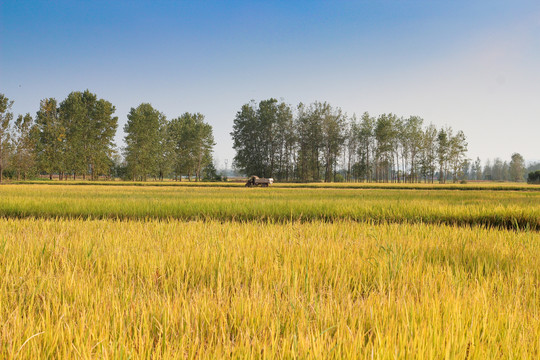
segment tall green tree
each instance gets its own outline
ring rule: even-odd
[[[524,180],[525,170],[525,163],[524,159],[522,155],[518,153],[514,153],[511,157],[511,161],[509,165],[509,170],[510,180],[518,182],[518,181],[522,181]]]
[[[13,114],[11,110],[14,101],[9,100],[4,94],[0,94],[0,184],[3,180],[3,172],[7,167],[11,152],[11,136],[10,132],[11,128],[11,122],[13,119]]]
[[[481,180],[483,177],[482,170],[481,161],[479,157],[478,156],[473,165],[474,173],[474,179],[477,180]]]
[[[125,151],[125,159],[127,163],[128,172],[133,180],[141,180],[146,181],[149,176],[158,177],[158,166],[160,155],[160,143],[161,129],[162,125],[165,120],[165,116],[148,103],[142,103],[136,108],[132,108],[127,116],[128,120],[124,128],[126,134],[125,139],[126,144]]]
[[[212,156],[213,146],[215,145],[212,127],[204,121],[204,115],[197,113],[193,114],[189,113],[184,113],[183,115],[172,120],[168,126],[168,131],[172,144],[173,167],[175,175],[181,179],[181,175],[187,175],[190,181],[193,175],[199,182],[203,176],[203,171],[212,161]]]
[[[201,181],[203,169],[213,162],[212,156],[213,146],[215,145],[212,126],[204,122],[204,116],[199,113],[193,114],[190,116],[194,119],[194,138],[192,155],[194,156],[196,165],[195,169],[195,173],[198,181]]]
[[[439,167],[439,183],[446,183],[448,176],[449,169],[450,151],[450,139],[452,136],[451,129],[449,128],[444,129],[440,129],[437,135],[437,155]]]
[[[421,173],[424,178],[425,182],[429,182],[434,183],[436,169],[437,159],[437,148],[438,132],[436,128],[432,123],[424,130],[422,139],[421,164]]]
[[[15,121],[13,146],[14,150],[13,157],[13,166],[17,175],[17,180],[21,180],[21,177],[26,180],[29,175],[34,172],[36,164],[36,148],[38,137],[37,128],[31,115],[27,114],[25,115],[19,115]]]
[[[233,141],[233,147],[236,151],[233,163],[235,167],[248,176],[252,175],[267,176],[264,172],[263,164],[264,162],[263,146],[261,145],[265,140],[262,134],[260,121],[257,112],[257,107],[254,101],[243,105],[236,115],[233,126],[233,130],[231,134]]]
[[[38,140],[36,146],[38,169],[42,172],[48,173],[51,180],[54,173],[60,173],[65,170],[66,158],[66,130],[59,117],[58,111],[57,102],[54,98],[49,98],[41,101],[39,110],[36,116],[36,124],[38,135]]]
[[[396,128],[397,119],[396,115],[389,113],[391,114],[383,114],[378,117],[375,126],[374,133],[377,144],[376,151],[377,181],[384,181],[389,182],[391,178],[394,161],[394,156],[395,146],[394,146],[398,133],[397,126]]]
[[[159,180],[163,181],[165,176],[171,173],[174,159],[173,148],[173,140],[170,135],[169,124],[165,117],[160,118],[159,133],[158,145],[157,164],[157,176]]]
[[[237,151],[234,160],[234,165],[245,174],[266,177],[275,177],[280,179],[286,176],[291,169],[289,162],[293,154],[294,148],[292,142],[294,138],[292,111],[288,105],[271,98],[257,103],[253,101],[244,105],[236,115],[231,135],[233,139],[233,148]]]
[[[325,183],[335,181],[336,169],[338,162],[338,158],[344,143],[344,132],[346,121],[346,119],[340,108],[334,108],[326,102],[322,103],[317,102],[313,105],[315,106],[316,116],[320,117],[322,136],[322,142],[323,162],[325,171],[324,176]]]
[[[287,180],[294,175],[294,163],[296,151],[296,141],[297,137],[295,131],[294,117],[291,107],[287,104],[283,102],[277,104],[276,121],[274,127],[274,146],[273,146],[275,153],[275,175],[278,180]]]
[[[492,179],[492,180],[496,181],[500,181],[504,180],[504,163],[502,159],[498,157],[496,158],[495,158],[491,169]]]
[[[60,120],[66,131],[66,159],[65,170],[75,175],[81,173],[84,179],[88,175],[95,180],[101,174],[108,174],[112,161],[111,159],[114,145],[113,141],[117,126],[118,118],[113,116],[115,108],[109,101],[98,99],[96,95],[87,90],[83,92],[71,92],[60,105],[58,111]]]
[[[298,141],[297,168],[300,181],[319,181],[321,178],[321,171],[322,165],[321,158],[323,142],[323,132],[321,118],[317,107],[314,103],[308,106],[300,103],[297,109],[298,113],[295,127]]]
[[[406,149],[408,152],[408,158],[410,162],[409,166],[409,178],[411,182],[417,182],[419,173],[419,158],[423,143],[423,135],[424,135],[422,127],[423,123],[423,118],[416,116],[411,116],[406,119],[404,127],[405,135],[403,141],[406,145]]]
[[[345,180],[350,182],[354,179],[353,170],[354,166],[357,155],[359,144],[359,138],[358,134],[359,130],[359,125],[355,114],[354,113],[346,125],[344,133],[345,142],[344,145],[344,164],[346,167],[346,175]]]
[[[467,147],[468,146],[465,135],[463,131],[459,131],[454,135],[449,138],[448,158],[451,166],[452,172],[453,181],[456,182],[460,179],[464,180],[464,175],[465,175],[463,170],[465,165],[469,166],[468,165],[469,161],[466,157]]]
[[[364,112],[361,118],[358,131],[359,146],[358,151],[359,159],[359,175],[367,181],[371,181],[373,174],[373,165],[372,161],[375,142],[374,130],[375,130],[376,119],[370,116],[368,112]]]
[[[484,180],[493,180],[492,167],[490,159],[487,159],[487,160],[482,171]]]

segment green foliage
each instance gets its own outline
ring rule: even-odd
[[[36,116],[36,125],[38,132],[38,139],[36,147],[38,165],[39,170],[49,174],[60,173],[65,170],[66,158],[66,130],[64,125],[60,120],[58,112],[57,101],[52,98],[41,100],[39,110]]]
[[[113,154],[113,142],[117,126],[118,118],[113,116],[115,108],[109,101],[98,99],[96,95],[87,90],[83,92],[72,92],[58,106],[56,100],[52,98],[42,100],[36,118],[35,151],[39,169],[52,177],[53,172],[59,174],[61,179],[67,179],[68,174],[74,176],[78,174],[95,180],[101,175],[110,175],[111,163],[111,158]]]
[[[540,170],[538,170],[534,172],[530,172],[528,175],[527,182],[530,184],[540,184]]]
[[[455,133],[449,127],[437,130],[432,124],[423,129],[423,119],[417,116],[400,118],[393,114],[382,114],[375,118],[365,112],[358,123],[355,114],[350,119],[338,108],[333,107],[327,103],[315,102],[309,105],[299,104],[294,117],[289,106],[274,99],[268,99],[257,104],[253,101],[243,106],[236,116],[232,134],[233,146],[236,151],[234,165],[245,175],[255,175],[288,181],[295,180],[306,182],[333,181],[338,171],[344,170],[345,180],[350,181],[358,180],[384,182],[434,182],[437,164],[440,182],[445,183],[449,178],[456,182],[469,176],[470,161],[465,156],[468,144],[462,130]]]
[[[15,123],[14,130],[14,135],[13,145],[14,151],[12,164],[15,172],[17,180],[26,179],[30,176],[36,174],[36,149],[39,138],[38,128],[34,123],[34,121],[30,114],[26,114],[25,116],[19,115]]]
[[[241,109],[236,115],[231,135],[233,139],[233,147],[236,151],[234,166],[247,175],[257,175],[263,177],[275,177],[279,179],[286,179],[292,176],[292,171],[291,159],[293,155],[294,132],[292,111],[286,103],[280,103],[275,99],[268,99],[257,104],[253,102],[243,105]]]
[[[210,162],[203,170],[203,180],[206,181],[227,181],[222,176],[218,174],[213,162]]]
[[[525,173],[525,163],[524,159],[522,155],[518,153],[514,153],[513,155],[512,153],[511,160],[509,166],[509,170],[510,180],[518,182],[519,181],[523,181]]]
[[[65,148],[66,156],[65,171],[75,174],[89,175],[94,181],[101,174],[109,175],[110,165],[110,160],[113,150],[113,142],[117,126],[118,118],[112,116],[116,108],[109,102],[102,99],[98,99],[96,95],[87,90],[83,92],[72,92],[60,105],[58,110],[59,118],[65,130]]]
[[[11,110],[14,101],[9,100],[5,95],[0,93],[0,184],[2,181],[4,172],[8,166],[12,150],[11,137],[10,131],[11,129],[11,122],[13,118],[13,114]]]
[[[142,103],[136,108],[132,108],[127,116],[128,120],[124,128],[126,134],[125,138],[126,146],[124,153],[128,168],[128,172],[133,180],[142,180],[146,181],[149,176],[157,177],[159,174],[160,153],[162,129],[165,121],[165,116],[157,110],[147,103]]]
[[[215,144],[211,125],[204,122],[204,116],[199,113],[194,114],[184,113],[183,115],[170,121],[167,127],[168,136],[171,142],[171,160],[173,172],[178,179],[185,175],[191,180],[192,175],[198,180],[204,177],[203,173],[203,169],[207,166],[212,163],[212,149]]]

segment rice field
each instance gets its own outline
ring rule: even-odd
[[[107,358],[202,358],[276,358],[393,359],[397,358],[472,359],[501,358],[538,359],[540,348],[540,191],[512,190],[374,189],[293,187],[258,189],[183,186],[27,185],[0,185],[0,358]]]
[[[380,188],[368,189],[287,188],[249,189],[242,187],[223,188],[219,187],[170,186],[120,186],[96,185],[92,186],[74,185],[55,186],[47,185],[12,185],[0,187],[0,216],[23,218],[29,217],[52,218],[62,217],[73,218],[85,218],[144,219],[149,218],[191,220],[254,221],[326,221],[347,220],[376,222],[453,224],[536,230],[540,230],[540,191],[497,191],[475,190],[466,191],[444,190],[427,190],[420,188],[413,190]]]

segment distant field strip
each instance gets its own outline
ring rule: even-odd
[[[518,232],[504,230],[419,224],[369,224],[352,221],[284,223],[153,220],[140,221],[46,219],[0,219],[0,358],[64,359],[75,358],[185,358],[384,359],[407,358],[486,359],[539,359],[540,353],[540,236],[537,232]],[[80,200],[80,193],[70,193],[72,199]],[[102,190],[96,190],[102,199],[106,197]],[[112,204],[118,199],[108,194]]]
[[[534,185],[523,183],[504,183],[490,182],[486,183],[482,182],[478,183],[458,184],[451,183],[443,184],[407,183],[364,183],[360,182],[356,183],[278,183],[272,184],[272,188],[313,188],[317,189],[321,188],[332,189],[377,189],[400,190],[463,190],[461,191],[474,190],[511,191],[540,191],[540,185]],[[90,186],[94,185],[113,186],[178,187],[208,187],[229,188],[244,187],[244,182],[197,182],[183,181],[179,182],[171,181],[156,182],[158,181],[138,182],[112,181],[16,181],[11,184],[40,185],[85,185]]]
[[[180,186],[176,187],[146,186],[87,186],[9,185],[0,187],[0,216],[7,218],[85,218],[144,219],[151,218],[162,219],[281,222],[286,221],[336,221],[341,220],[364,221],[375,223],[420,223],[462,225],[476,225],[523,230],[540,230],[540,192],[473,190],[465,192],[449,190],[400,190],[374,189],[276,188],[260,189]]]

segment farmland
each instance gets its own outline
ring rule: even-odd
[[[140,219],[152,218],[189,220],[284,221],[347,220],[381,222],[416,222],[440,224],[479,225],[540,230],[540,187],[522,187],[523,191],[501,191],[472,190],[466,191],[425,189],[421,186],[414,190],[380,186],[368,189],[330,188],[315,188],[293,187],[248,190],[241,186],[228,187],[202,186],[90,186],[76,185],[64,186],[19,185],[0,187],[0,216],[15,217],[45,217]]]
[[[0,358],[214,358],[218,357],[309,358],[539,358],[540,347],[540,187],[471,185],[466,188],[411,186],[412,190],[380,185],[365,189],[342,185],[332,187],[291,185],[266,189],[210,186],[56,185],[25,184],[0,186]]]

